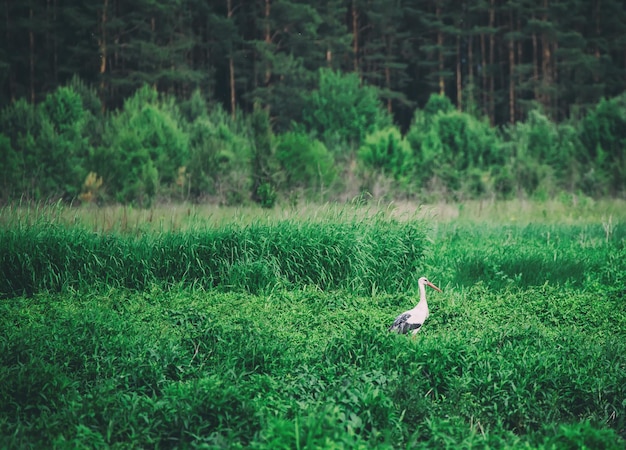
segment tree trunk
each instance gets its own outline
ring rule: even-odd
[[[456,79],[457,101],[457,108],[459,111],[463,111],[462,98],[462,86],[461,63],[461,42],[460,35],[457,35],[456,40]]]
[[[153,43],[156,42],[156,32],[155,34],[156,28],[156,21],[154,16],[152,16],[150,21],[151,25],[151,39]],[[153,84],[153,89],[158,90],[158,82],[156,78]]]
[[[234,59],[231,54],[229,58],[229,78],[230,92],[230,96],[231,116],[234,120],[236,116],[236,95],[235,74]]]
[[[495,122],[495,114],[494,91],[495,93],[494,84],[494,76],[493,71],[494,63],[495,41],[495,35],[490,29],[490,38],[489,61],[490,70],[489,77],[489,116],[492,126]],[[492,29],[494,25],[495,21],[495,11],[494,0],[490,0],[489,15],[489,28]]]
[[[594,56],[598,62],[600,59],[601,54],[600,52],[600,48],[597,42],[601,35],[600,18],[600,5],[601,1],[597,0],[595,3],[595,22],[596,42],[594,52]],[[599,72],[595,69],[593,77],[595,83],[599,83]]]
[[[11,42],[10,24],[9,7],[9,0],[5,0],[4,4],[5,8],[5,17],[6,43]],[[14,84],[15,82],[15,76],[13,71],[9,67],[8,79],[9,93],[9,97],[13,103],[15,99],[15,94],[14,96],[15,88]]]
[[[533,32],[532,35],[533,62],[533,83],[534,99],[539,101],[539,94],[537,86],[538,86],[539,74],[539,63],[538,46],[538,42],[537,33]],[[534,13],[532,18],[535,19]]]
[[[45,29],[45,51],[47,55],[51,55],[51,60],[47,59],[46,63],[51,65],[49,70],[51,71],[51,77],[53,80],[53,85],[58,85],[57,54],[57,47],[56,42],[57,36],[56,32],[51,32],[51,30],[55,30],[56,18],[56,0],[46,0],[46,21],[47,21]]]
[[[264,12],[265,22],[265,27],[264,40],[266,44],[268,52],[271,44],[271,36],[270,19],[269,21],[271,10],[271,0],[265,0],[265,8]],[[266,64],[265,79],[265,86],[269,86],[271,78],[271,69],[268,61]]]
[[[352,9],[351,13],[352,17],[352,23],[353,45],[353,62],[354,70],[359,76],[361,79],[361,74],[359,68],[359,16],[358,11],[356,5],[356,0],[352,0]]]
[[[515,43],[512,37],[508,41],[509,70],[509,120],[511,124],[515,123]],[[509,13],[509,24],[511,32],[513,32],[513,14],[511,10]]]
[[[542,91],[541,95],[542,99],[542,103],[546,106],[550,103],[548,89],[551,84],[551,51],[550,46],[549,39],[545,31],[542,35]]]
[[[390,94],[392,89],[391,82],[391,69],[389,66],[389,62],[393,60],[392,47],[393,49],[392,41],[392,37],[383,37],[386,47],[386,59],[387,59],[384,70],[385,76],[386,88]],[[393,112],[392,105],[392,101],[390,96],[387,100],[387,109],[390,114]]]
[[[437,34],[438,56],[438,64],[439,78],[438,76],[439,94],[441,95],[445,95],[445,81],[443,76],[444,66],[443,41],[443,33],[440,26]],[[441,10],[438,1],[436,7],[436,17],[439,23],[440,21]]]
[[[548,109],[551,101],[550,96],[549,89],[552,83],[552,78],[551,57],[552,59],[550,38],[547,32],[543,31],[541,37],[541,94],[540,92],[541,103]],[[543,7],[546,11],[548,7],[548,0],[543,0]],[[548,18],[547,14],[545,12],[542,17],[542,21],[547,22]]]
[[[106,87],[105,76],[107,69],[107,38],[106,34],[107,18],[108,6],[109,0],[103,0],[103,7],[101,15],[101,22],[100,39],[98,40],[100,57],[100,63],[99,74],[100,78],[99,89],[102,111],[106,110],[106,102],[105,93]]]
[[[520,64],[524,61],[523,43],[522,40],[517,40],[517,46],[516,44],[517,52],[517,63]],[[522,28],[521,21],[518,14],[517,25],[517,35],[520,36],[522,35]],[[521,115],[521,109],[519,105],[516,100],[515,111],[516,121]],[[518,73],[517,78],[517,83],[520,83],[520,76]]]
[[[55,79],[55,84],[58,84],[58,32],[55,32],[53,39],[53,60]],[[56,25],[57,20],[58,4],[58,0],[53,0],[53,20]]]
[[[35,73],[35,38],[33,28],[34,12],[32,6],[30,6],[29,11],[29,17],[30,21],[29,30],[29,61],[30,83],[30,100],[33,105],[35,102],[35,83],[34,79]]]
[[[123,70],[124,61],[122,52],[122,48],[120,44],[122,33],[118,28],[112,38],[113,46],[113,50],[112,59],[109,59],[107,63],[108,70],[112,77],[115,76],[113,72]],[[107,98],[110,99],[118,99],[119,87],[112,83],[108,85]],[[115,19],[120,18],[120,0],[112,0],[111,16]]]
[[[474,84],[473,63],[474,65],[473,56],[473,34],[469,33],[468,40],[468,77],[469,85],[468,94],[469,108],[475,108],[473,94],[474,88]]]
[[[236,96],[235,73],[234,60],[233,53],[233,49],[231,48],[229,56],[229,78],[230,96],[231,116],[234,120],[236,116]],[[232,0],[227,0],[227,16],[229,20],[232,20],[233,15]]]
[[[558,68],[557,59],[553,57],[558,53],[558,41],[554,40],[556,41],[551,42],[551,61],[550,63],[551,73],[550,77],[551,81],[551,85],[558,86]],[[559,91],[555,90],[551,96],[551,106],[553,109],[553,118],[559,120],[561,119],[560,114],[558,109],[559,97]]]
[[[482,101],[482,108],[484,113],[488,116],[488,106],[487,83],[488,79],[487,74],[486,41],[484,32],[480,36],[481,58],[481,71]]]

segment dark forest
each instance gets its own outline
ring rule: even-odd
[[[292,195],[295,191],[334,199],[372,190],[393,196],[462,198],[486,195],[549,195],[562,190],[596,196],[624,194],[625,170],[626,9],[624,0],[522,0],[446,1],[331,0],[323,2],[283,0],[151,0],[3,1],[0,31],[6,43],[0,50],[0,156],[4,161],[2,172],[3,198],[76,198],[99,187],[100,200],[144,202],[161,196],[208,199],[229,203]]]

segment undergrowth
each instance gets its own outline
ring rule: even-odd
[[[323,290],[341,288],[360,293],[382,290],[387,292],[409,288],[422,261],[425,249],[425,227],[419,222],[384,221],[374,218],[365,220],[322,224],[311,222],[284,221],[274,224],[226,225],[222,227],[182,232],[147,233],[138,236],[116,233],[95,233],[78,226],[68,227],[43,222],[0,229],[0,296],[30,295],[42,291],[60,291],[66,289],[93,289],[99,286],[126,287],[141,290],[155,283],[164,287],[179,283],[209,288],[258,292],[281,288],[298,288],[312,284]]]
[[[165,292],[157,288],[138,293],[117,287],[103,294],[41,294],[2,301],[1,321],[4,338],[0,352],[1,395],[0,436],[9,448],[76,447],[237,447],[268,448],[383,447],[396,448],[536,446],[569,440],[593,448],[623,448],[626,383],[626,316],[622,301],[605,297],[589,310],[579,311],[592,297],[571,289],[542,289],[495,294],[479,287],[464,290],[452,289],[431,301],[432,318],[415,340],[385,332],[395,313],[411,302],[386,293],[371,297],[306,290],[259,295],[180,288]]]
[[[626,430],[626,231],[618,224],[608,237],[601,224],[559,225],[555,224],[509,225],[470,223],[430,223],[374,217],[340,221],[293,220],[134,234],[100,232],[42,221],[0,229],[1,292],[0,311],[0,448],[8,448],[460,448],[568,448],[625,449]],[[396,315],[416,304],[415,278],[425,274],[444,291],[427,293],[431,315],[415,339],[386,332]]]

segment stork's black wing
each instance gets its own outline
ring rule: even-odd
[[[389,329],[389,331],[393,331],[402,334],[408,333],[410,331],[417,329],[421,327],[421,323],[414,323],[410,322],[411,314],[407,313],[403,313],[396,318],[394,322]]]

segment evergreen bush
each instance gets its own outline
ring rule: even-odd
[[[284,175],[281,188],[285,190],[304,189],[312,194],[330,186],[335,177],[334,158],[323,143],[305,134],[296,132],[288,132],[276,137],[276,158],[280,165],[281,171]]]
[[[379,99],[377,90],[373,87],[367,86],[362,86],[357,73],[342,74],[341,72],[323,68],[319,72],[319,88],[308,96],[303,113],[303,121],[310,131],[315,132],[324,139],[330,138],[334,136],[358,146],[367,134],[391,124],[391,118],[382,108],[382,104]]]
[[[125,102],[123,109],[111,117],[103,137],[103,145],[96,150],[92,163],[92,170],[103,177],[104,187],[108,194],[118,201],[125,203],[136,203],[140,205],[149,205],[157,195],[161,185],[170,186],[176,182],[179,167],[186,165],[189,157],[189,138],[182,128],[176,115],[176,107],[168,100],[160,101],[156,92],[148,86],[144,86]]]

